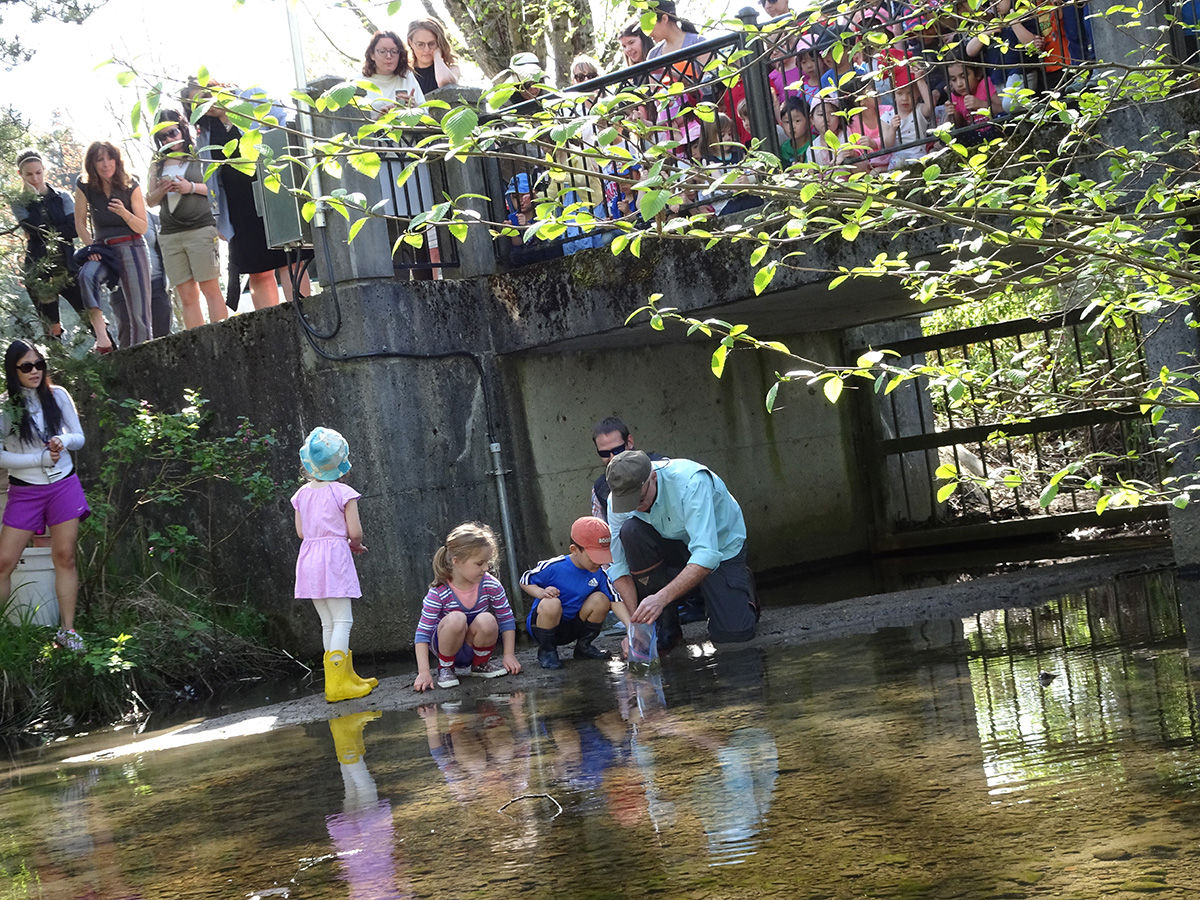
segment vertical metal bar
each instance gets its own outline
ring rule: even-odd
[[[757,11],[750,6],[741,10],[737,15],[743,24],[743,31],[739,34],[738,48],[749,50],[749,56],[742,58],[750,61],[744,66],[741,76],[745,89],[747,111],[752,137],[759,139],[763,150],[779,155],[780,150],[774,115],[771,89],[768,76],[769,55],[756,23]],[[754,34],[752,38],[747,38],[747,34]]]

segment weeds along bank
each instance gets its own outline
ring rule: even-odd
[[[253,605],[248,594],[219,589],[214,567],[219,545],[236,540],[249,515],[274,500],[284,487],[269,471],[277,451],[275,438],[242,418],[229,430],[216,425],[201,394],[189,390],[174,410],[115,392],[109,362],[55,348],[50,367],[83,407],[87,441],[78,466],[93,513],[82,523],[78,554],[80,590],[77,626],[87,645],[82,653],[54,647],[53,628],[34,624],[28,613],[0,625],[0,734],[7,737],[125,719],[174,698],[202,697],[223,684],[282,671],[291,660],[277,649],[278,639],[267,616]]]

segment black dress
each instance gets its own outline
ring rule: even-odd
[[[231,167],[221,167],[219,171],[220,187],[224,193],[233,234],[229,244],[229,257],[232,268],[242,275],[271,271],[287,265],[287,256],[284,251],[268,247],[264,223],[255,206],[253,187],[255,178],[242,173]],[[236,126],[223,124],[217,117],[207,117],[208,142],[216,146],[212,152],[213,158],[219,160],[227,159],[221,147],[230,140],[241,138],[241,132]]]

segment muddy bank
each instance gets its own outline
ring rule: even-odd
[[[884,627],[900,627],[923,621],[963,617],[991,609],[1039,606],[1067,593],[1076,592],[1111,579],[1170,565],[1170,551],[1074,561],[977,578],[959,583],[878,594],[835,602],[765,609],[757,638],[741,645],[717,645],[717,654],[743,649],[788,646],[870,632]],[[132,739],[126,746],[73,758],[77,761],[109,758],[331,719],[365,710],[405,710],[428,704],[531,689],[547,690],[572,678],[571,649],[563,647],[564,669],[550,672],[538,667],[534,648],[527,646],[517,651],[523,670],[518,676],[487,680],[463,677],[459,687],[416,693],[411,686],[416,672],[382,679],[374,692],[365,698],[328,704],[316,687],[308,696],[216,717]],[[686,640],[693,644],[707,640],[703,622],[684,626]],[[616,650],[619,638],[607,637],[599,644]],[[581,662],[580,666],[601,666],[605,663]],[[670,661],[664,666],[669,678]]]

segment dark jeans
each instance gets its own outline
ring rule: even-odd
[[[709,620],[708,630],[710,638],[716,642],[742,642],[754,637],[757,618],[757,602],[752,575],[746,564],[746,548],[744,544],[737,555],[722,562],[701,581],[699,587]],[[619,536],[631,573],[644,573],[633,577],[639,601],[663,588],[669,582],[668,569],[682,569],[688,562],[690,552],[685,542],[663,538],[651,525],[634,516],[623,523]]]

